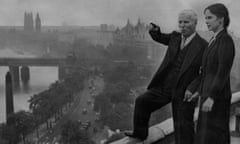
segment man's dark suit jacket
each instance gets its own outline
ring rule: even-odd
[[[173,89],[172,93],[174,97],[178,99],[182,99],[184,95],[185,91],[187,87],[199,74],[199,69],[201,65],[203,52],[204,52],[205,47],[207,47],[207,42],[197,34],[196,34],[194,38],[191,41],[186,47],[188,47],[188,50],[185,56],[176,84]],[[165,45],[168,45],[168,48],[165,57],[162,62],[160,66],[148,86],[148,89],[156,88],[157,87],[161,87],[163,84],[163,79],[168,73],[167,74],[169,66],[170,67],[174,60],[180,46],[181,40],[181,33],[175,31],[169,34],[164,34],[160,32],[151,31],[149,32],[153,40],[154,40]]]

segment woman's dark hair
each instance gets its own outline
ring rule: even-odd
[[[224,29],[228,29],[227,28],[229,25],[230,21],[228,9],[225,7],[226,6],[220,3],[215,3],[217,4],[213,4],[204,9],[204,14],[206,11],[207,10],[208,10],[213,14],[217,16],[218,18],[222,18],[223,16],[224,20]]]

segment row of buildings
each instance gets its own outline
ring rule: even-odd
[[[141,22],[141,20],[139,17],[137,24],[135,25],[132,24],[128,18],[127,23],[123,28],[119,29],[118,27],[115,32],[118,37],[122,37],[129,38],[137,40],[149,40],[148,33],[148,27],[150,26],[143,24],[145,23]]]
[[[114,33],[113,36],[113,43],[115,43],[116,44],[118,48],[123,48],[123,53],[132,53],[133,57],[137,55],[144,61],[148,60],[157,62],[161,61],[161,59],[165,54],[166,49],[160,47],[164,47],[164,46],[160,44],[155,42],[151,39],[149,34],[148,31],[150,26],[141,21],[140,17],[135,25],[131,23],[129,19],[127,21],[126,25],[121,28],[117,28]],[[121,49],[117,50],[117,51],[121,52]]]

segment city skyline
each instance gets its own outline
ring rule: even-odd
[[[231,22],[229,29],[235,32],[239,35],[240,33],[240,28],[239,24],[240,20],[238,14],[240,11],[238,7],[240,5],[240,1],[234,0],[163,0],[150,0],[152,1],[144,0],[97,0],[50,0],[52,1],[46,0],[0,0],[0,26],[23,26],[23,20],[24,12],[33,12],[33,16],[38,12],[42,21],[42,25],[54,25],[58,26],[65,25],[71,25],[90,26],[104,24],[112,24],[118,26],[124,26],[129,18],[132,24],[136,24],[139,17],[144,23],[154,22],[165,28],[168,30],[177,29],[177,18],[178,14],[181,10],[190,8],[196,10],[199,20],[197,30],[207,30],[203,16],[203,11],[205,7],[212,3],[216,2],[220,2],[225,4],[228,8],[230,12]]]

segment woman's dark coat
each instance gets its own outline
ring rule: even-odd
[[[202,74],[198,91],[200,92],[201,99],[201,103],[200,108],[205,100],[209,97],[214,100],[214,104],[211,112],[206,112],[200,111],[198,120],[196,140],[196,144],[230,144],[229,124],[231,96],[232,96],[231,92],[230,81],[230,73],[232,66],[235,53],[234,43],[231,37],[225,29],[217,35],[215,40],[211,43],[205,51],[203,55],[202,66]]]

